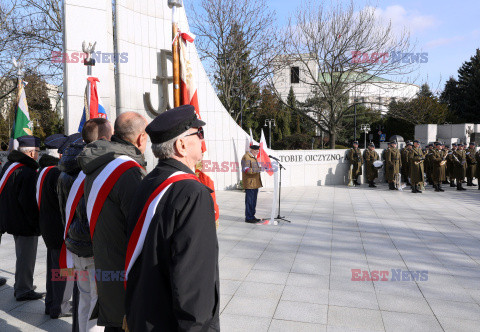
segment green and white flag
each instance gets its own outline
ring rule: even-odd
[[[19,149],[18,148],[19,142],[18,144],[17,138],[22,136],[29,135],[33,135],[33,124],[29,117],[28,106],[25,93],[24,86],[27,84],[22,79],[19,83],[18,87],[17,102],[16,106],[15,119],[10,136],[9,147],[8,151]]]

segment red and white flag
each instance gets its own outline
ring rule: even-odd
[[[270,149],[268,149],[265,138],[264,133],[262,128],[261,135],[260,146],[259,153],[257,157],[257,159],[261,164],[261,166],[265,168],[266,172],[271,176],[274,174],[271,161],[269,155],[271,153]]]
[[[20,167],[25,166],[22,164],[17,162],[13,162],[4,173],[0,181],[0,194],[1,194],[9,178],[14,171]]]

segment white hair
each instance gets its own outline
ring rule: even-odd
[[[162,143],[152,144],[152,151],[155,157],[161,160],[167,159],[173,157],[175,153],[175,149],[174,146],[176,141],[181,138],[184,133],[182,133],[176,137]]]
[[[57,149],[46,149],[45,152],[45,154],[56,158],[60,158],[60,156]]]
[[[20,147],[19,146],[18,151],[23,153],[25,154],[33,150],[33,151],[37,149],[34,147]]]

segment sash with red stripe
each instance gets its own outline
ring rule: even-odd
[[[140,164],[139,164],[131,158],[126,156],[121,156],[107,164],[107,165],[96,178],[93,183],[87,201],[87,214],[89,222],[91,238],[93,239],[93,236],[98,218],[105,201],[113,187],[121,176],[129,169],[133,167],[137,167],[141,168]]]
[[[65,211],[65,222],[64,237],[64,241],[62,245],[60,256],[59,263],[61,269],[73,268],[73,259],[70,251],[66,248],[65,241],[67,238],[68,231],[72,221],[75,214],[76,209],[80,200],[84,193],[84,187],[85,175],[82,171],[78,175],[71,188],[68,196]]]
[[[24,166],[23,164],[16,162],[15,162],[11,164],[4,173],[0,181],[0,196],[9,178],[14,171],[20,167]]]
[[[36,198],[38,205],[40,211],[40,209],[41,200],[43,185],[44,181],[46,176],[51,169],[55,167],[56,166],[51,166],[44,168],[40,173],[37,180],[36,189]]]
[[[142,250],[147,232],[151,223],[153,216],[155,215],[157,206],[164,195],[173,183],[188,179],[200,182],[200,181],[196,175],[182,172],[175,172],[156,189],[149,197],[144,207],[136,224],[133,232],[129,240],[126,257],[125,268],[126,273],[125,284],[125,288],[129,272]]]

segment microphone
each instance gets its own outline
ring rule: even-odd
[[[269,156],[272,160],[273,159],[277,161],[281,161],[279,159],[271,155],[268,155],[268,158]]]

